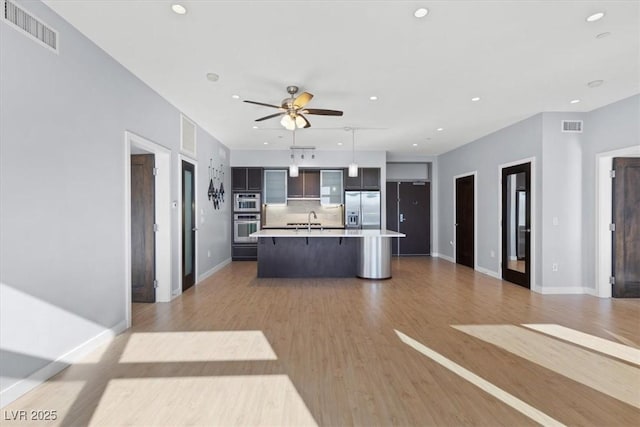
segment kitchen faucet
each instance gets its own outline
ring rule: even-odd
[[[313,214],[314,219],[317,219],[317,215],[316,215],[315,211],[311,210],[308,215],[308,229],[309,233],[311,230],[311,214]]]

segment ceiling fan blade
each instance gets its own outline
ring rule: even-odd
[[[270,104],[259,102],[247,100],[243,100],[243,102],[258,105],[264,106],[281,109],[283,107],[279,106]]]
[[[335,116],[340,116],[344,115],[342,111],[335,110],[321,109],[306,109],[301,113],[310,114],[320,115]]]
[[[311,125],[309,121],[301,114],[298,114],[297,116],[303,119],[305,123],[305,127],[304,125],[303,128],[307,128],[311,127]]]
[[[277,113],[262,117],[255,120],[256,122],[265,120],[279,116],[286,114],[285,112],[279,112],[281,113]]]
[[[313,97],[313,95],[307,92],[304,92],[297,97],[296,97],[294,101],[293,102],[294,107],[297,108],[301,108],[305,106]]]

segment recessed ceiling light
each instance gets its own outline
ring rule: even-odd
[[[444,130],[445,129],[441,127],[436,129],[438,132],[439,130],[439,132]]]
[[[603,12],[597,12],[587,17],[586,20],[588,22],[593,22],[597,21],[601,19],[605,16],[605,13]]]
[[[373,101],[378,100],[378,97],[376,96],[370,96],[369,99]]]
[[[267,141],[263,142],[263,145],[269,145],[269,142],[265,142]]]
[[[580,102],[580,99],[574,99],[569,102],[572,104],[576,104]]]
[[[414,16],[417,18],[422,18],[428,15],[429,12],[428,9],[424,8],[419,8],[414,12]]]
[[[480,100],[480,97],[475,97],[471,98],[471,101],[476,102]]]
[[[419,145],[416,143],[411,144],[415,147]]]
[[[211,72],[206,74],[206,78],[210,81],[215,82],[219,80],[219,75]]]
[[[255,125],[251,127],[254,129],[258,129],[258,126]]]
[[[337,144],[338,146],[342,146],[344,144],[342,142],[338,142]]]
[[[602,85],[604,81],[602,80],[595,80],[587,83],[587,86],[591,88],[593,88],[598,87]]]
[[[596,38],[600,39],[603,38],[610,36],[613,33],[609,32],[604,32],[596,35]]]
[[[235,94],[231,96],[233,97],[231,98],[235,99],[239,99],[240,97],[239,95]]]
[[[175,3],[177,4],[171,4],[171,8],[176,14],[183,15],[187,13],[187,12],[186,8],[183,5]]]

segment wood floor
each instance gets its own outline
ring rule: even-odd
[[[561,424],[587,426],[640,426],[640,300],[603,299],[580,295],[541,295],[443,260],[427,258],[402,258],[393,260],[393,278],[382,282],[354,279],[257,279],[254,262],[234,262],[172,302],[134,306],[133,327],[97,352],[3,409],[2,425],[28,425],[32,422],[6,420],[7,411],[40,409],[57,411],[57,420],[39,425],[221,425],[428,426]],[[517,406],[523,404],[547,417],[539,421]],[[489,389],[496,389],[509,399],[497,398]]]

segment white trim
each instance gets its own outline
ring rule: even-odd
[[[453,176],[453,254],[453,258],[457,263],[456,254],[457,231],[455,226],[456,222],[456,183],[457,179],[470,176],[474,176],[474,263],[474,269],[478,271],[478,193],[477,195],[478,187],[478,170],[473,171]]]
[[[227,259],[218,264],[206,272],[202,274],[198,277],[197,284],[211,276],[220,270],[227,265],[231,263],[232,259],[233,258],[227,258]]]
[[[182,262],[182,242],[183,238],[182,219],[182,202],[183,198],[182,189],[183,185],[182,166],[182,160],[194,166],[194,175],[193,179],[194,191],[194,201],[195,221],[194,225],[196,228],[194,248],[194,286],[198,284],[198,255],[198,222],[199,218],[198,209],[198,184],[197,173],[198,161],[179,153],[178,158],[178,195],[177,199],[178,203],[178,245],[178,260],[177,264],[178,268],[178,289],[173,292],[174,297],[182,294],[183,285]]]
[[[497,279],[502,280],[502,278],[500,274],[498,272],[490,270],[486,268],[478,266],[475,270],[480,273],[490,276]]]
[[[80,360],[99,347],[111,341],[117,335],[127,329],[126,322],[123,320],[111,329],[108,329],[87,340],[38,370],[27,377],[13,384],[0,392],[0,407],[4,407],[52,377],[73,363]]]
[[[596,296],[593,289],[588,288],[584,287],[552,287],[532,286],[531,290],[537,293],[548,295],[563,295],[586,294]]]
[[[611,286],[608,280],[613,270],[612,261],[612,235],[608,225],[612,222],[612,184],[609,172],[612,168],[612,158],[617,157],[635,157],[640,156],[640,147],[636,146],[595,154],[595,162],[595,251],[595,294],[600,297],[611,298]]]
[[[522,164],[530,163],[531,183],[531,203],[530,252],[531,261],[530,265],[531,269],[530,274],[530,289],[536,292],[543,293],[536,289],[540,289],[536,281],[536,242],[537,238],[536,231],[536,200],[537,196],[536,191],[536,156],[500,164],[498,167],[498,228],[498,252],[499,270],[500,278],[502,278],[502,227],[501,223],[502,219],[502,170],[505,168]]]
[[[158,285],[156,292],[156,302],[167,302],[171,300],[172,279],[171,274],[171,202],[170,198],[171,188],[171,150],[129,131],[125,131],[124,136],[125,147],[124,152],[125,187],[124,192],[124,221],[125,245],[124,252],[125,276],[124,280],[125,286],[125,316],[127,328],[131,326],[131,194],[131,176],[130,159],[132,145],[155,154],[155,166],[158,172],[155,177],[155,220],[159,228],[155,238],[156,268],[155,275]]]
[[[455,262],[454,258],[451,257],[444,254],[438,253],[432,253],[431,256],[433,257],[437,257],[445,260],[455,264]]]

